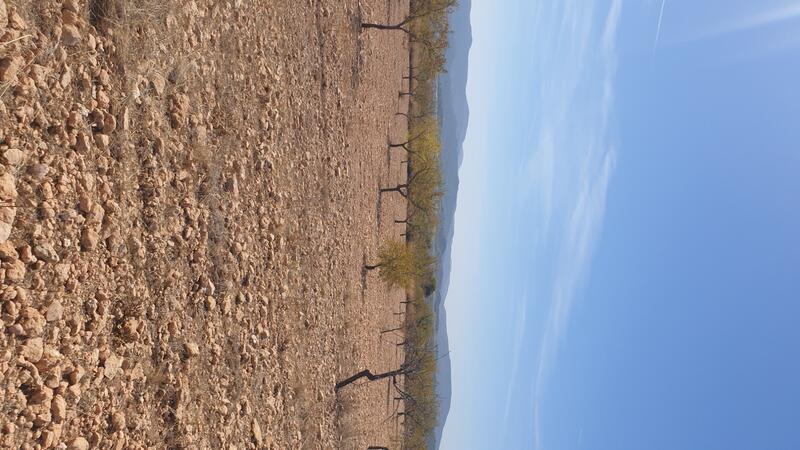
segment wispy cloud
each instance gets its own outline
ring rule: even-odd
[[[540,352],[537,375],[533,391],[534,415],[534,429],[537,448],[541,448],[541,427],[539,422],[543,397],[548,380],[548,374],[555,364],[559,345],[567,330],[570,313],[572,309],[577,291],[588,268],[594,247],[601,230],[606,207],[606,201],[609,183],[616,163],[616,153],[613,148],[604,151],[603,161],[597,173],[586,173],[586,178],[577,201],[571,213],[566,232],[566,246],[562,251],[559,263],[559,270],[553,290],[551,304]]]
[[[704,30],[680,38],[674,43],[688,43],[708,39],[718,38],[726,35],[751,31],[762,28],[797,19],[800,19],[800,2],[793,2],[792,4],[788,4],[761,10],[748,15],[725,21],[718,24],[706,27]]]
[[[568,211],[559,227],[560,243],[557,253],[556,267],[539,355],[535,383],[532,390],[535,449],[542,449],[542,429],[541,425],[543,402],[549,375],[556,363],[559,346],[568,330],[570,316],[581,285],[589,268],[593,252],[600,234],[605,214],[607,194],[616,163],[616,153],[609,130],[614,103],[614,83],[617,65],[616,40],[623,4],[623,0],[613,0],[601,31],[600,49],[595,49],[596,60],[578,62],[579,67],[593,66],[593,70],[582,74],[577,87],[584,92],[588,90],[595,93],[584,97],[581,112],[575,112],[574,105],[567,105],[564,126],[546,132],[554,136],[554,147],[565,151],[576,169],[566,173],[568,186],[578,186],[558,195],[559,206]],[[559,141],[563,134],[581,132],[581,139],[566,138]],[[584,51],[581,55],[591,55],[592,51]],[[576,147],[561,149],[561,145]],[[534,156],[532,162],[543,158]],[[602,76],[596,78],[598,70]],[[581,119],[575,118],[589,114]]]
[[[653,56],[655,56],[659,43],[661,32],[664,14],[666,4],[666,0],[662,0],[661,6],[658,19],[656,34],[654,41],[653,50]]]

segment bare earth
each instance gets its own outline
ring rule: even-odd
[[[358,31],[359,17],[381,22],[402,18],[408,1],[382,0],[160,0],[0,0],[0,240],[2,319],[0,323],[0,447],[5,448],[365,449],[369,444],[394,447],[400,432],[392,419],[386,382],[349,387],[336,397],[333,383],[361,369],[391,370],[403,359],[390,337],[380,340],[379,330],[397,327],[402,291],[387,289],[374,274],[363,274],[363,263],[373,261],[380,242],[404,231],[392,221],[405,216],[405,203],[392,193],[378,199],[378,187],[397,183],[404,175],[400,154],[387,154],[387,138],[403,139],[406,123],[394,114],[407,108],[397,94],[408,65],[407,43],[401,32]]]

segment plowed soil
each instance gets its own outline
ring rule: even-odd
[[[405,217],[405,201],[391,193],[379,198],[378,187],[396,184],[404,177],[403,155],[388,153],[386,140],[405,137],[405,100],[398,97],[408,65],[408,42],[402,32],[358,30],[361,18],[377,21],[400,20],[408,9],[407,0],[194,0],[0,0],[0,296],[2,303],[0,346],[0,444],[1,448],[140,449],[363,449],[370,445],[394,446],[400,436],[386,382],[352,386],[335,395],[334,382],[362,369],[391,370],[403,360],[394,336],[380,336],[379,330],[398,327],[403,292],[389,289],[362,266],[375,258],[379,244],[404,232],[393,220]]]

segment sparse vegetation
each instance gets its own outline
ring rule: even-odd
[[[443,183],[440,165],[441,142],[436,114],[436,79],[444,69],[449,30],[448,15],[456,5],[456,0],[413,0],[408,15],[403,21],[393,24],[362,23],[362,29],[401,30],[409,36],[410,48],[410,61],[408,73],[403,78],[407,85],[398,95],[409,97],[409,111],[396,113],[408,120],[408,136],[403,142],[389,142],[389,149],[406,152],[407,181],[380,189],[380,194],[397,193],[409,201],[407,217],[395,219],[395,224],[405,224],[405,242],[391,241],[384,244],[380,251],[378,264],[366,269],[379,269],[381,278],[391,286],[405,288],[407,297],[403,328],[405,357],[404,363],[396,370],[379,374],[365,370],[337,384],[337,390],[359,379],[376,380],[390,378],[396,394],[394,398],[398,405],[396,417],[404,422],[403,449],[423,449],[429,447],[437,423],[438,403],[435,387],[436,367],[435,312],[426,298],[436,287],[432,246],[438,225],[439,203],[442,195]]]
[[[366,270],[378,269],[381,279],[390,286],[399,288],[410,289],[430,273],[433,260],[425,251],[411,244],[400,241],[389,241],[382,246],[379,253],[379,262],[375,265],[364,266]]]

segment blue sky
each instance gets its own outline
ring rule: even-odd
[[[473,36],[467,92],[471,113],[461,170],[450,289],[446,301],[452,364],[452,402],[442,441],[442,449],[643,450],[800,449],[800,237],[800,1],[794,0],[596,0],[473,0]]]

